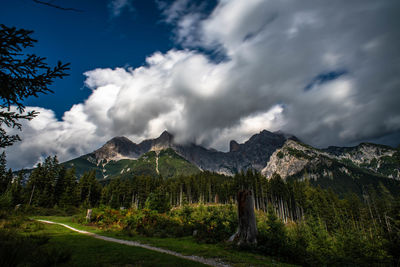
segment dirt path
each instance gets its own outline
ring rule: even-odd
[[[171,255],[181,258],[198,262],[208,265],[212,266],[225,267],[230,267],[230,265],[217,261],[213,259],[209,259],[197,256],[189,256],[185,255],[169,250],[161,248],[151,246],[146,244],[142,244],[138,242],[134,241],[124,240],[99,235],[89,232],[77,229],[72,227],[65,224],[44,220],[39,220],[38,221],[43,223],[60,225],[69,229],[73,231],[93,237],[99,239],[107,241],[126,245],[131,246],[139,247],[147,249],[154,251]]]

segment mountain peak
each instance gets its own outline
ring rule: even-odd
[[[133,158],[137,157],[138,153],[137,144],[134,143],[129,139],[123,136],[118,136],[120,137],[115,137],[106,142],[102,147],[93,152],[96,159],[96,161],[105,160],[125,158]]]
[[[162,133],[157,139],[171,138],[174,136],[167,131],[168,130],[164,130]]]
[[[158,138],[152,140],[151,150],[155,150],[155,151],[164,149],[169,148],[173,145],[173,135],[169,133],[169,132],[165,130]]]
[[[119,144],[122,143],[134,143],[131,140],[124,136],[117,136],[119,137],[114,137],[108,141],[106,142],[109,143]]]
[[[234,140],[231,140],[230,143],[230,150],[228,151],[233,152],[238,151],[240,149],[240,145]]]

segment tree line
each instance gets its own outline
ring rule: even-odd
[[[17,205],[23,205],[47,208],[60,207],[64,208],[81,206],[90,207],[98,205],[102,190],[102,186],[95,177],[95,172],[91,171],[87,172],[78,179],[74,168],[66,169],[64,166],[60,165],[56,156],[46,158],[43,163],[39,163],[27,177],[24,171],[18,172],[18,176],[14,174],[11,169],[6,170],[6,162],[5,153],[3,152],[0,157],[0,205],[3,207],[14,207]]]
[[[327,228],[332,229],[334,224],[339,224],[349,219],[352,224],[361,227],[366,220],[374,225],[384,225],[387,231],[391,230],[393,221],[391,210],[400,196],[393,196],[386,187],[381,183],[378,188],[366,185],[361,197],[353,193],[348,193],[343,200],[331,190],[326,190],[310,185],[308,181],[295,181],[285,182],[276,173],[268,180],[258,172],[251,170],[241,172],[232,177],[206,171],[194,175],[165,179],[160,176],[135,176],[129,173],[113,179],[100,182],[95,176],[95,171],[87,171],[81,177],[77,177],[74,168],[67,168],[58,162],[57,156],[48,157],[41,163],[27,176],[21,171],[17,176],[10,170],[6,170],[6,157],[4,152],[0,157],[0,193],[2,206],[13,207],[17,205],[23,205],[49,208],[56,207],[66,208],[71,207],[95,207],[100,205],[109,206],[113,208],[144,208],[149,197],[162,203],[168,203],[170,207],[196,203],[213,204],[235,204],[237,192],[242,189],[251,190],[254,200],[256,210],[266,211],[271,208],[284,223],[291,221],[300,221],[308,214],[323,219]]]

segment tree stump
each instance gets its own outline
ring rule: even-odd
[[[254,199],[251,190],[240,190],[237,195],[238,207],[238,219],[239,223],[237,232],[230,237],[228,241],[237,243],[237,245],[255,245],[257,242],[257,230],[255,214],[254,209]]]
[[[89,222],[91,221],[92,209],[89,209],[87,210],[86,221]]]

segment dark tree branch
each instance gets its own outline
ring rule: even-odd
[[[30,37],[32,31],[10,27],[0,24],[0,148],[12,145],[12,143],[20,140],[19,135],[8,135],[5,129],[10,128],[22,129],[22,124],[18,121],[23,120],[30,120],[37,116],[39,112],[33,111],[25,112],[24,100],[31,96],[37,97],[40,94],[45,94],[54,92],[48,87],[57,79],[62,78],[68,75],[66,72],[69,68],[69,63],[65,64],[58,62],[57,66],[52,67],[45,63],[45,58],[34,55],[21,53],[25,47],[32,47],[36,41]]]
[[[56,8],[62,10],[69,11],[80,12],[84,12],[83,10],[74,8],[67,8],[57,5],[56,5],[52,3],[54,1],[48,2],[37,0],[32,0],[36,3],[48,6],[54,8]]]

